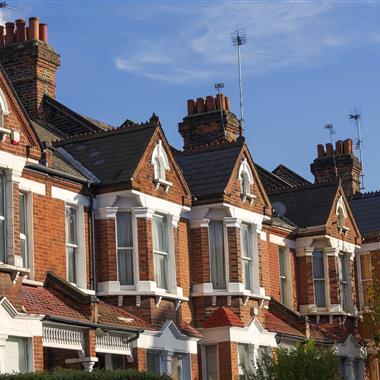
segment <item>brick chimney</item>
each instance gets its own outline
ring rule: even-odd
[[[212,96],[208,96],[205,98],[192,99],[187,102],[188,113],[179,124],[179,131],[184,140],[184,150],[193,150],[209,144],[213,144],[236,141],[239,137],[239,121],[236,117],[230,110],[230,102],[229,97],[219,94],[216,97]]]
[[[47,25],[40,23],[38,17],[31,17],[27,27],[25,20],[19,19],[14,22],[6,22],[4,35],[4,27],[0,25],[0,61],[15,89],[21,101],[31,117],[42,117],[42,109],[41,105],[43,97],[45,94],[55,99],[55,77],[57,69],[60,65],[60,57],[48,43],[47,30]]]
[[[335,154],[335,158],[338,176],[341,180],[344,191],[349,198],[356,193],[360,192],[360,184],[361,162],[353,153],[353,143],[351,139],[342,140],[337,141],[334,149],[333,145],[329,143],[325,146],[321,144],[317,145],[317,151],[318,157],[313,162],[310,167],[315,179],[316,184],[332,180],[336,178],[334,164],[333,151]]]

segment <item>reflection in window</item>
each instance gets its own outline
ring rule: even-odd
[[[348,254],[339,254],[339,276],[341,295],[341,304],[344,311],[349,312],[351,311],[352,307],[351,285],[350,283],[351,279],[350,272],[350,258]]]
[[[214,290],[215,289],[226,289],[226,270],[225,263],[224,240],[224,230],[223,221],[215,220],[209,221],[209,241],[211,277]]]
[[[217,345],[206,345],[205,348],[206,370],[206,379],[209,380],[218,380],[219,378],[218,363],[218,352]]]
[[[20,243],[21,255],[23,262],[23,267],[29,267],[28,250],[28,242],[27,227],[27,223],[26,194],[22,193],[19,193],[19,217],[20,239]]]
[[[252,290],[252,264],[253,258],[251,239],[251,226],[245,223],[242,223],[240,228],[241,246],[242,265],[243,269],[243,277],[244,285],[246,290]]]
[[[153,215],[153,247],[154,261],[155,279],[158,288],[167,289],[168,287],[167,279],[168,273],[167,274],[168,266],[168,250],[167,227],[167,220],[165,216],[159,215]]]

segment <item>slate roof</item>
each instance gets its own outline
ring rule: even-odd
[[[380,232],[380,191],[376,192],[356,195],[349,203],[352,210],[361,233],[364,235],[367,235],[375,233]]]
[[[278,177],[279,177],[288,183],[292,186],[299,186],[311,184],[311,182],[285,166],[281,164],[280,164],[271,172]]]
[[[328,183],[307,185],[303,187],[286,189],[268,194],[272,205],[276,202],[280,202],[285,206],[286,210],[284,215],[286,219],[294,223],[300,228],[323,225],[326,224],[331,210],[332,204],[339,186],[339,182],[332,182]]]
[[[102,185],[129,182],[135,169],[140,161],[151,138],[156,129],[156,125],[145,123],[147,124],[115,129],[85,136],[78,136],[78,137],[55,143],[54,146],[61,147],[93,174],[100,180]]]
[[[239,142],[224,144],[218,147],[214,146],[211,150],[206,150],[191,152],[174,151],[175,157],[184,175],[192,194],[197,198],[206,197],[223,194],[237,159],[245,142]]]
[[[287,189],[292,187],[292,185],[285,180],[272,173],[265,169],[261,166],[256,163],[255,162],[255,167],[261,182],[267,194],[272,193],[270,192],[277,191],[283,189]]]
[[[221,307],[213,312],[204,323],[203,326],[205,328],[222,327],[226,326],[233,327],[245,327],[244,324],[238,316],[230,309],[226,307]]]

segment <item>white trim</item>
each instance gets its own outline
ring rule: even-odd
[[[344,343],[336,344],[334,346],[334,350],[336,355],[342,357],[352,358],[357,359],[365,359],[367,356],[367,351],[365,347],[360,345],[351,334],[350,334]]]
[[[300,257],[308,255],[308,249],[312,247],[313,240],[317,240],[326,239],[331,248],[335,248],[336,250],[350,253],[354,254],[355,252],[360,246],[356,245],[352,243],[346,242],[340,239],[335,238],[329,235],[315,235],[317,236],[312,236],[297,238],[296,243],[296,247],[297,257]]]
[[[46,188],[45,184],[41,183],[31,180],[21,177],[20,176],[19,183],[19,189],[23,191],[31,192],[36,194],[45,196],[46,194]]]
[[[2,89],[0,89],[0,112],[4,115],[8,115],[10,112],[8,107],[8,103],[7,102],[6,97]]]
[[[269,234],[269,242],[280,246],[285,246],[294,249],[296,248],[296,242],[295,240],[291,240],[277,235],[271,234]]]
[[[90,206],[89,197],[82,194],[71,191],[54,186],[52,186],[51,189],[51,194],[52,198],[59,199],[65,202],[75,205]]]

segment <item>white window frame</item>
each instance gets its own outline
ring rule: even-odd
[[[13,341],[22,342],[22,348],[24,352],[23,353],[24,357],[23,370],[18,373],[25,373],[30,372],[32,368],[33,358],[33,351],[31,339],[26,337],[14,336],[8,336],[5,345],[7,341]]]
[[[240,226],[240,237],[242,268],[243,279],[244,289],[245,290],[252,292],[254,292],[254,270],[253,266],[254,262],[254,255],[255,253],[253,249],[252,232],[253,227],[251,223],[242,222]],[[243,248],[242,235],[242,231],[241,229],[243,225],[247,226],[248,230],[248,248],[250,256],[243,256],[243,251],[242,246]],[[249,289],[246,288],[246,286],[245,269],[244,271],[246,261],[247,262],[248,262],[250,266],[250,270]]]
[[[136,284],[138,280],[137,275],[137,265],[136,261],[138,258],[136,254],[137,234],[137,230],[135,214],[134,215],[133,209],[119,209],[116,214],[115,219],[115,231],[116,253],[116,261],[118,281],[120,282],[119,262],[118,257],[118,250],[125,250],[132,249],[132,258],[133,264],[132,268],[133,274],[133,284],[123,284],[125,285],[120,284],[120,288],[126,290],[132,290],[136,288]],[[117,214],[118,212],[123,212],[130,213],[131,215],[132,242],[132,247],[118,247],[118,237]]]
[[[28,221],[29,217],[28,202],[28,194],[22,191],[19,191],[19,215],[21,215],[21,208],[20,199],[22,196],[24,200],[23,202],[24,224],[23,228],[25,233],[21,233],[21,216],[20,219],[20,254],[23,260],[23,267],[25,267],[30,268],[31,266],[30,260],[29,243],[29,236],[28,225],[29,225]],[[25,248],[26,252],[23,258],[22,251],[22,241],[26,242],[25,243]]]
[[[225,288],[213,288],[214,291],[225,291],[228,289],[229,279],[229,265],[228,242],[228,237],[226,224],[224,220],[225,219],[215,218],[208,221],[208,242],[209,250],[208,248],[209,253],[210,273],[210,282],[213,287],[212,276],[211,260],[212,261],[211,255],[210,240],[210,230],[209,226],[211,222],[215,221],[217,222],[221,222],[223,231],[223,240],[224,250],[223,254],[224,258],[224,262]]]
[[[314,249],[312,253],[312,266],[313,284],[314,298],[314,302],[318,310],[327,310],[328,308],[329,303],[328,290],[328,275],[327,260],[326,255],[323,249]],[[324,278],[315,278],[314,275],[314,258],[313,256],[315,252],[321,252],[322,254],[323,262]],[[317,306],[316,301],[315,281],[324,281],[324,292],[325,306]]]
[[[280,291],[281,303],[290,309],[294,308],[293,307],[292,278],[290,261],[291,253],[288,246],[279,246],[278,252],[279,266],[280,287]],[[284,275],[281,274],[281,251],[283,252],[284,258]],[[283,290],[281,284],[284,280],[284,295]]]

